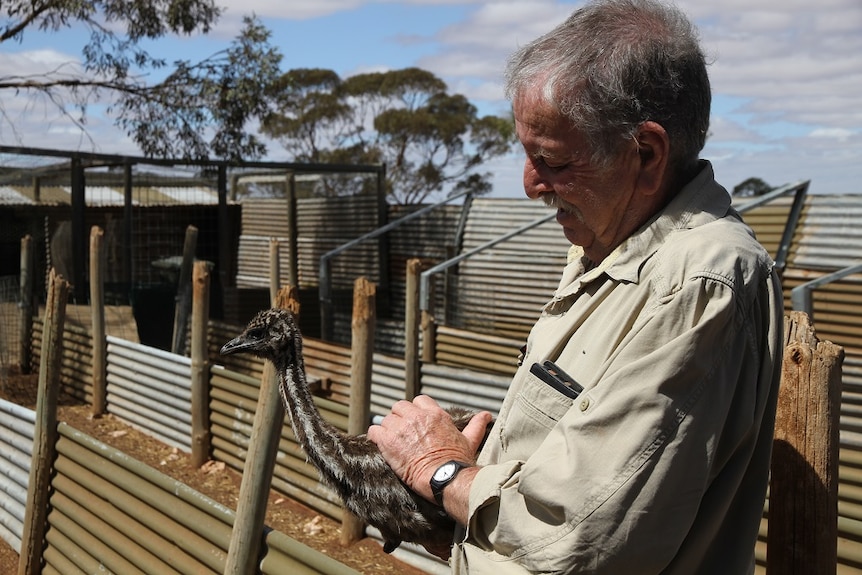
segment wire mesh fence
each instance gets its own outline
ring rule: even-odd
[[[8,384],[10,371],[13,365],[17,365],[19,358],[19,319],[18,306],[20,289],[18,276],[0,276],[0,386],[5,388]]]

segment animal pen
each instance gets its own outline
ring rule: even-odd
[[[158,274],[151,262],[176,257],[159,306],[168,310],[157,343],[146,334],[123,337],[105,333],[93,310],[120,307],[111,263],[102,266],[104,277],[94,280],[88,273],[74,272],[68,300],[72,305],[104,301],[107,306],[91,305],[85,319],[67,315],[61,334],[52,336],[48,313],[33,313],[29,366],[44,366],[56,347],[56,384],[63,393],[113,414],[180,450],[221,461],[241,472],[256,461],[272,468],[271,473],[247,473],[245,478],[265,479],[275,489],[331,517],[347,521],[346,536],[361,534],[298,450],[290,427],[282,426],[262,362],[238,357],[219,358],[217,351],[257,309],[269,306],[281,286],[292,285],[299,308],[307,370],[317,389],[315,401],[326,419],[343,429],[364,430],[370,416],[386,413],[393,402],[421,391],[450,404],[496,412],[515,367],[517,352],[542,304],[555,287],[568,245],[542,206],[523,200],[464,198],[460,204],[444,203],[376,236],[374,232],[421,211],[418,207],[384,206],[374,194],[335,198],[301,197],[299,170],[265,174],[272,166],[252,166],[236,173],[215,169],[214,204],[203,204],[201,220],[172,223],[171,240],[158,250],[156,241],[142,242],[153,254],[137,258],[132,268]],[[196,496],[164,483],[121,453],[107,457],[126,471],[94,476],[91,452],[106,453],[96,440],[49,420],[48,427],[56,429],[56,474],[41,559],[61,573],[66,562],[125,565],[158,557],[181,532],[207,544],[207,560],[191,548],[175,552],[185,566],[204,562],[210,572],[243,572],[254,547],[233,553],[236,520],[262,534],[258,502],[251,497],[237,510],[214,509]],[[862,516],[857,515],[862,459],[855,408],[860,350],[853,327],[862,313],[857,278],[852,274],[816,288],[810,300],[818,336],[842,345],[846,353],[841,400],[840,482],[835,511],[830,508],[838,458],[825,461],[826,469],[818,471],[816,508],[805,510],[824,540],[801,560],[785,551],[798,564],[837,565],[841,573],[862,572]],[[856,262],[849,246],[862,246],[856,228],[834,227],[833,232],[858,236],[822,240],[822,222],[862,208],[856,201],[807,195],[808,182],[786,186],[747,209],[746,218],[782,268],[789,310],[792,291]],[[0,465],[10,473],[0,474],[0,536],[23,550],[24,519],[36,414],[0,403]],[[91,274],[97,261],[111,262],[108,223],[122,230],[137,226],[118,216],[100,218],[86,191],[90,177],[85,178],[84,230],[81,269]],[[375,285],[373,326],[363,339],[353,336],[353,287],[359,277]],[[82,535],[80,526],[89,524],[79,508],[110,497],[115,513]],[[166,493],[178,490],[185,509],[208,508],[190,524],[183,523]],[[445,567],[422,551],[408,548],[404,557],[430,572],[445,572]],[[767,536],[778,537],[765,518],[756,550],[759,573],[767,567]],[[186,336],[176,338],[177,317],[185,288],[192,295]],[[811,400],[829,411],[836,399],[835,386],[812,386]],[[815,451],[822,453],[838,423],[830,416],[815,438]],[[257,569],[270,573],[278,560],[269,554],[279,546],[267,540]],[[798,345],[820,347],[809,329],[794,316]],[[23,236],[39,237],[10,217],[19,263]],[[147,535],[130,542],[125,521],[140,510],[147,513],[134,528]],[[192,226],[197,231],[196,264],[183,257]],[[47,294],[43,262],[35,265],[35,294]],[[321,295],[322,260],[331,263],[329,295]],[[122,499],[128,482],[141,488],[140,498]],[[260,197],[264,186],[288,191],[281,197]],[[338,573],[340,568],[327,564],[307,572]],[[343,251],[338,248],[366,235],[370,238]],[[195,293],[200,281],[210,284],[209,294]],[[356,369],[358,356],[368,358],[368,369]],[[171,205],[156,212],[167,224]],[[255,188],[251,194],[230,196],[244,186]],[[226,221],[232,231],[225,237],[217,224]],[[836,351],[821,350],[828,359],[834,365]],[[320,322],[331,302],[330,323]],[[81,169],[96,157],[79,157]],[[111,542],[98,538],[104,532],[113,533]],[[56,336],[63,346],[45,345]],[[90,295],[102,283],[103,296]],[[205,514],[218,516],[215,528]],[[146,485],[162,485],[154,495]],[[792,572],[775,566],[769,573]],[[250,543],[261,546],[263,534]]]

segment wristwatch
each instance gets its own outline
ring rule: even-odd
[[[460,470],[466,467],[470,467],[470,464],[452,460],[441,465],[434,473],[430,481],[430,485],[435,501],[439,506],[443,507],[443,490],[456,476]]]

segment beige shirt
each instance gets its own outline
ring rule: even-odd
[[[575,247],[556,293],[531,331],[523,363],[513,380],[492,433],[479,457],[480,469],[470,489],[470,517],[466,531],[453,548],[452,572],[474,575],[524,573],[736,575],[753,572],[753,552],[766,489],[782,348],[783,311],[781,291],[772,261],[730,205],[729,194],[714,181],[711,165],[706,167],[657,217],[629,238],[598,266],[586,272],[580,249]],[[585,388],[575,400],[570,399],[529,373],[531,364],[551,359]]]

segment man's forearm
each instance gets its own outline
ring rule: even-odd
[[[446,486],[443,496],[443,506],[446,511],[455,521],[461,525],[466,525],[469,518],[469,496],[471,487],[474,479],[480,468],[475,466],[463,469],[450,484]]]

